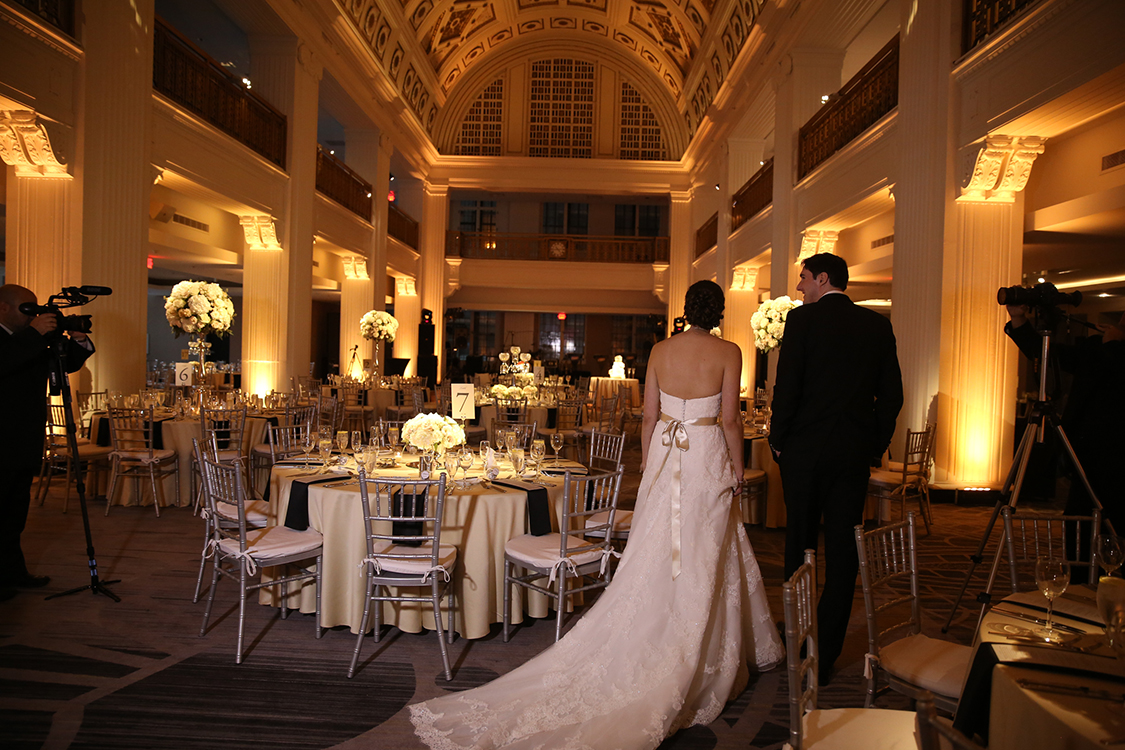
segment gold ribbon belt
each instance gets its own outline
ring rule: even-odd
[[[690,420],[679,420],[661,412],[660,419],[665,425],[662,435],[662,445],[668,448],[653,481],[654,485],[666,465],[670,456],[674,456],[672,463],[671,536],[672,544],[672,578],[677,578],[681,569],[681,453],[689,449],[689,442],[686,426],[710,426],[720,424],[720,417],[703,417]]]

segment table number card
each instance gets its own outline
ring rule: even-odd
[[[180,362],[175,364],[175,380],[177,385],[184,385],[188,386],[193,385],[194,367],[194,363],[190,362]]]
[[[535,384],[538,385],[542,384],[545,377],[545,368],[541,365],[534,365],[533,375]]]
[[[475,412],[474,385],[470,383],[468,384],[451,384],[452,414],[452,418],[460,420],[471,420],[476,418]]]

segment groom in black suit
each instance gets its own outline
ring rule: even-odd
[[[820,682],[826,683],[843,646],[854,596],[859,563],[853,528],[862,522],[870,465],[879,463],[890,442],[904,397],[894,335],[890,321],[879,314],[856,305],[843,293],[848,283],[847,263],[839,256],[823,253],[805,259],[797,288],[804,296],[804,305],[788,312],[777,368],[769,442],[780,467],[787,514],[785,575],[788,579],[803,562],[803,550],[818,547],[818,528],[823,514],[825,542],[825,578],[818,610]]]
[[[25,303],[37,304],[36,296],[30,289],[13,284],[0,285],[0,601],[13,597],[16,588],[38,588],[46,585],[50,578],[29,573],[21,548],[20,539],[27,520],[32,482],[39,470],[43,452],[47,411],[47,383],[51,363],[50,340],[61,335],[57,330],[60,321],[55,313],[29,316],[18,309]],[[93,352],[93,346],[84,333],[72,332],[60,344],[66,347],[68,369],[76,372]]]

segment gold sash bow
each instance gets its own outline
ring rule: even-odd
[[[719,417],[703,417],[690,420],[678,420],[662,412],[659,419],[666,423],[662,435],[662,445],[668,449],[653,481],[654,485],[672,455],[671,522],[672,562],[672,578],[677,578],[681,569],[681,453],[689,449],[689,441],[686,426],[708,426],[721,424]]]

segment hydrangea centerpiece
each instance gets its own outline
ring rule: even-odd
[[[233,303],[227,293],[216,283],[189,281],[180,281],[173,287],[169,296],[165,298],[165,310],[166,318],[177,337],[182,333],[205,335],[211,333],[221,336],[229,335],[233,318],[235,314]]]
[[[761,351],[767,352],[779,346],[782,340],[785,322],[789,311],[803,303],[796,301],[787,296],[782,296],[777,298],[764,301],[756,312],[751,316],[751,324],[755,337],[755,345]]]
[[[432,413],[425,413],[414,416],[404,424],[401,431],[401,438],[410,445],[427,452],[442,453],[465,442],[465,433],[459,424],[451,418]]]
[[[399,325],[397,319],[383,310],[371,310],[362,316],[360,323],[360,331],[363,338],[371,340],[394,342]]]

